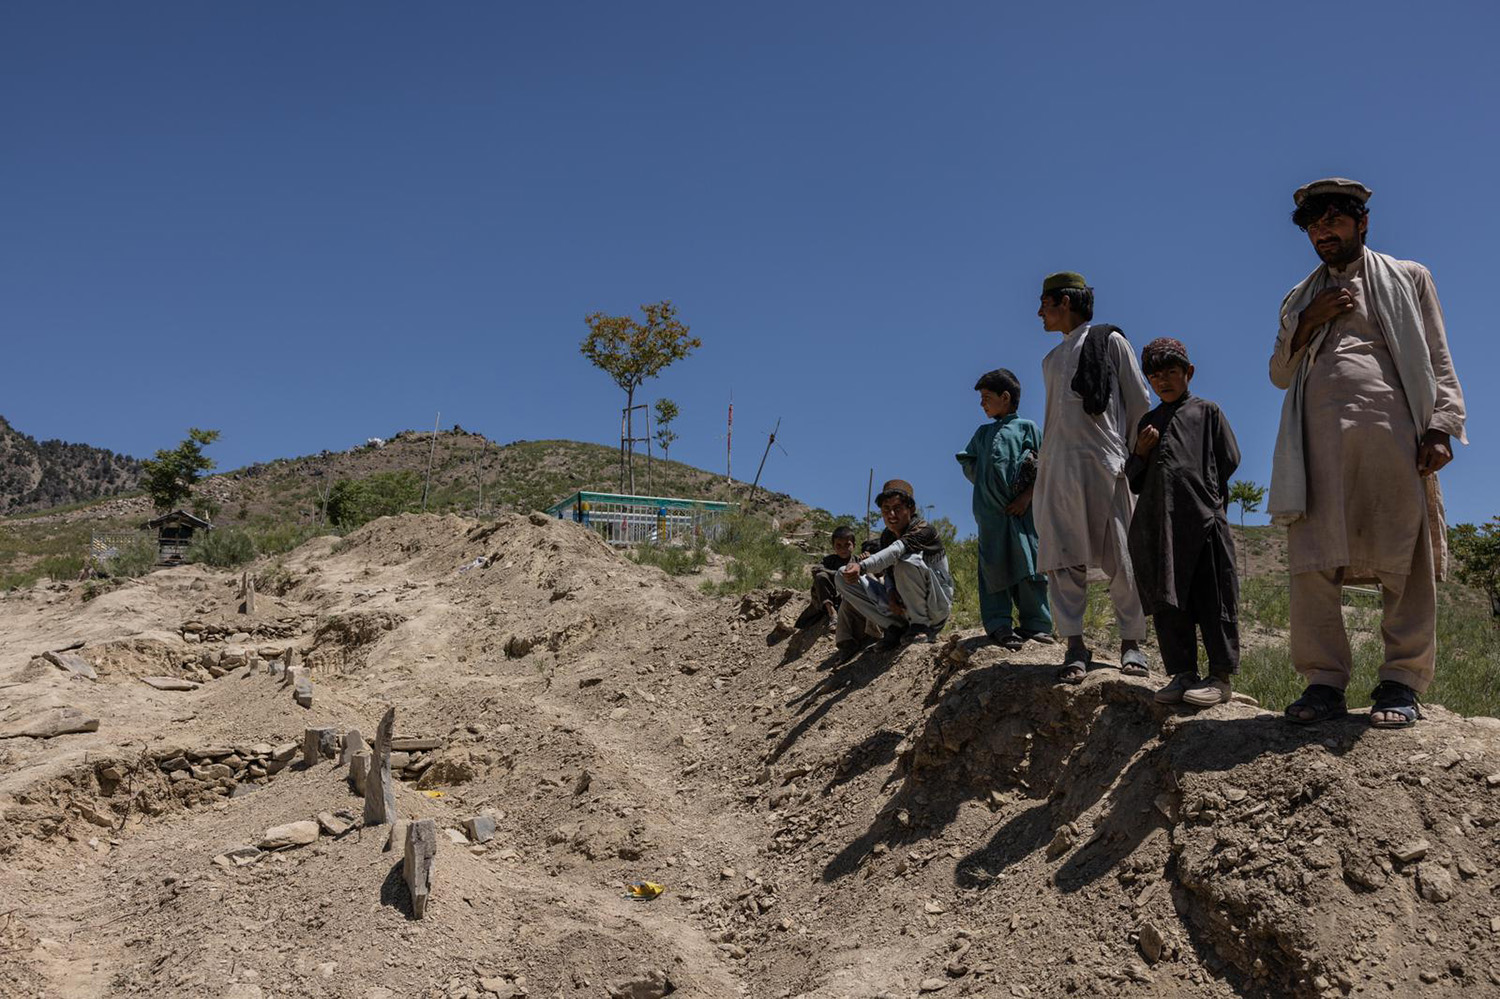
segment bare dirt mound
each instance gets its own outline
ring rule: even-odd
[[[0,627],[0,726],[48,703],[89,713],[98,730],[0,741],[0,892],[0,995],[277,997],[706,996],[798,997],[1151,995],[1188,996],[1500,995],[1499,723],[1433,709],[1413,731],[1371,732],[1362,715],[1322,729],[1299,729],[1241,702],[1190,715],[1152,703],[1152,686],[1103,667],[1077,688],[1052,684],[1053,647],[1006,655],[976,639],[869,654],[831,670],[826,632],[782,637],[783,595],[716,599],[620,555],[573,523],[515,515],[492,522],[409,516],[378,521],[343,540],[316,540],[281,561],[273,600],[239,615],[235,576],[173,569],[85,605],[69,587],[10,597]],[[367,741],[389,705],[397,708],[396,811],[440,826],[431,903],[418,921],[384,826],[361,827],[362,803],[338,759],[301,760],[305,728],[359,729]],[[75,639],[98,677],[71,674],[37,654]],[[269,827],[323,821],[306,846],[260,848]],[[312,707],[295,705],[286,666],[311,669]],[[666,885],[652,902],[626,898],[631,881]],[[161,673],[188,689],[160,690],[141,679]],[[469,818],[494,822],[494,837],[465,832]]]

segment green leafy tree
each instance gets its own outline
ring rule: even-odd
[[[203,454],[203,449],[218,439],[220,431],[189,428],[188,437],[174,449],[156,451],[155,458],[143,461],[143,485],[157,511],[169,511],[183,506],[192,497],[193,489],[201,474],[215,468],[215,461]]]
[[[1450,550],[1457,564],[1457,576],[1460,581],[1484,590],[1489,597],[1493,613],[1500,615],[1500,517],[1494,517],[1484,525],[1460,524],[1450,529],[1449,538]]]
[[[328,521],[337,527],[354,528],[379,517],[415,511],[421,503],[422,479],[413,470],[377,473],[362,479],[340,481],[331,488],[327,502]]]
[[[671,425],[680,412],[678,406],[671,400],[664,397],[655,401],[656,429],[655,438],[663,453],[664,458],[669,457],[669,448],[678,438],[678,434],[671,429]]]
[[[1235,480],[1230,484],[1229,495],[1229,502],[1239,504],[1241,512],[1240,517],[1243,528],[1245,513],[1256,512],[1266,493],[1266,488],[1249,480]]]
[[[645,322],[638,322],[630,316],[610,316],[600,312],[591,313],[585,319],[591,333],[580,344],[580,351],[589,361],[608,374],[627,395],[626,418],[626,437],[634,438],[633,424],[634,392],[648,379],[654,377],[670,364],[684,358],[701,345],[701,340],[690,335],[689,328],[678,320],[676,307],[665,301],[641,306]],[[634,442],[628,450],[629,489],[634,490],[633,469]]]

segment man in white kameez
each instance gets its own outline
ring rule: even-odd
[[[1287,525],[1291,584],[1291,656],[1309,686],[1286,711],[1288,721],[1304,724],[1343,716],[1353,658],[1340,611],[1344,583],[1377,580],[1382,590],[1384,655],[1369,719],[1375,727],[1406,727],[1420,716],[1416,699],[1433,680],[1436,646],[1436,586],[1447,557],[1441,498],[1435,473],[1452,459],[1451,437],[1464,441],[1465,406],[1448,347],[1441,309],[1430,273],[1417,262],[1399,260],[1366,248],[1369,190],[1353,180],[1330,178],[1308,184],[1294,193],[1293,222],[1306,232],[1322,264],[1283,300],[1280,328],[1270,363],[1270,380],[1287,391],[1277,442],[1269,510],[1276,522]]]
[[[1062,341],[1042,362],[1047,397],[1033,508],[1039,540],[1037,568],[1047,574],[1049,600],[1057,630],[1067,641],[1067,654],[1058,681],[1078,684],[1085,678],[1092,655],[1083,638],[1089,577],[1107,579],[1121,639],[1120,670],[1127,675],[1147,675],[1147,663],[1139,645],[1147,636],[1147,619],[1141,608],[1128,549],[1127,530],[1135,502],[1123,470],[1139,420],[1151,407],[1147,385],[1130,344],[1116,327],[1093,323],[1093,291],[1076,272],[1061,272],[1045,278],[1038,314],[1046,331],[1064,334]]]

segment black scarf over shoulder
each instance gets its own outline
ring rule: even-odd
[[[1107,350],[1110,334],[1116,332],[1124,333],[1119,327],[1107,324],[1091,324],[1085,335],[1085,340],[1080,352],[1079,362],[1070,387],[1082,396],[1084,412],[1092,416],[1099,416],[1104,412],[1110,400],[1111,388],[1117,377],[1116,367]]]

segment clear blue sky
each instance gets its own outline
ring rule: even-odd
[[[705,346],[645,389],[683,407],[676,458],[722,469],[724,405],[735,394],[735,473],[748,476],[778,415],[788,456],[773,451],[765,482],[839,513],[863,508],[866,476],[911,478],[923,503],[969,527],[969,489],[952,457],[983,418],[971,387],[979,373],[1003,364],[1023,379],[1023,414],[1041,421],[1040,359],[1055,341],[1034,316],[1041,276],[1056,269],[1081,270],[1098,290],[1097,318],[1121,325],[1137,346],[1162,333],[1182,337],[1199,367],[1194,389],[1225,407],[1246,455],[1242,475],[1266,482],[1281,396],[1265,376],[1279,299],[1316,261],[1287,215],[1298,183],[1336,173],[1372,186],[1372,246],[1433,269],[1469,405],[1471,439],[1444,477],[1452,522],[1499,514],[1493,306],[1496,264],[1500,4],[1488,3],[1297,3],[754,3],[8,3],[0,11],[0,311],[4,332],[0,412],[22,430],[148,456],[193,425],[221,429],[220,467],[346,446],[403,428],[459,423],[501,441],[555,437],[614,443],[622,394],[577,353],[586,314],[672,298]]]

